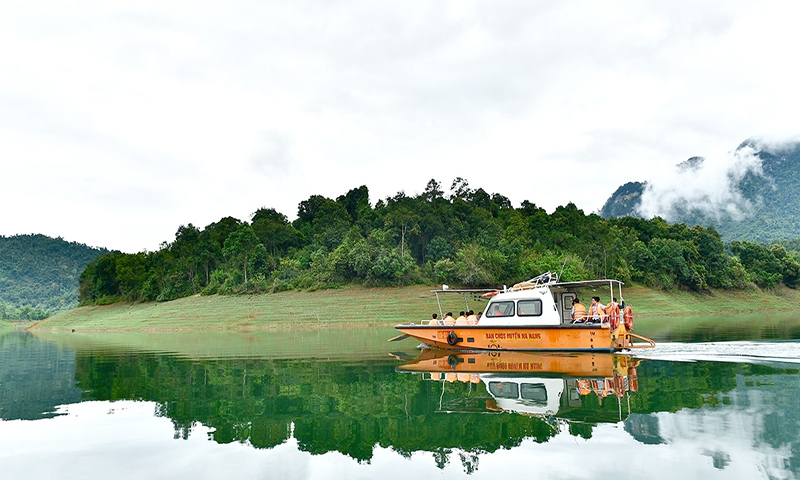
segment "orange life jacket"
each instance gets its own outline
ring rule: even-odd
[[[585,306],[582,304],[578,303],[573,305],[574,311],[573,316],[573,320],[577,320],[584,319],[586,316],[587,311]]]

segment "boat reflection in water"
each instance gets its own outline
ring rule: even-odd
[[[397,368],[402,371],[422,374],[426,380],[441,381],[444,389],[446,383],[461,382],[484,386],[488,395],[482,404],[462,401],[460,405],[440,405],[440,411],[511,412],[548,418],[555,417],[587,421],[606,421],[611,419],[592,418],[597,411],[579,413],[592,396],[600,407],[608,398],[615,398],[618,407],[619,421],[630,415],[630,394],[638,390],[638,376],[636,368],[641,361],[624,355],[581,353],[556,353],[540,354],[508,351],[467,353],[428,349],[423,351],[420,356]]]

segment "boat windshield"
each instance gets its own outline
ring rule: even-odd
[[[514,315],[514,301],[497,301],[491,303],[487,309],[486,316],[490,318],[503,317],[508,317]]]
[[[539,299],[533,299],[531,300],[521,300],[517,302],[517,308],[519,316],[542,316],[542,301]]]

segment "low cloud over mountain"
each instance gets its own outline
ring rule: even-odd
[[[800,237],[800,141],[777,142],[760,139],[749,139],[727,155],[712,157],[693,157],[675,166],[658,172],[645,182],[630,182],[620,187],[608,200],[599,213],[606,218],[630,215],[648,218],[659,216],[668,221],[715,226],[727,240],[744,239],[767,241],[778,239]]]

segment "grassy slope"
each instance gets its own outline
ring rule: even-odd
[[[732,312],[744,312],[790,310],[800,310],[800,290],[782,288],[771,290],[761,290],[757,289],[745,290],[718,290],[711,294],[703,294],[681,291],[668,292],[637,286],[623,290],[627,301],[634,307],[636,314],[655,315],[677,315]]]
[[[33,326],[35,330],[79,329],[83,331],[150,331],[283,328],[288,327],[382,326],[428,319],[437,309],[435,298],[428,285],[398,288],[360,288],[356,287],[312,292],[286,292],[264,295],[193,297],[162,303],[124,304],[86,307],[60,313]],[[719,291],[712,295],[704,295],[687,292],[665,292],[634,286],[624,291],[627,300],[634,308],[637,315],[680,315],[725,312],[800,310],[800,291],[785,289],[770,291],[755,290],[732,292]],[[464,309],[462,297],[454,295],[443,300],[443,309],[455,312]],[[476,310],[484,308],[485,303],[470,302],[470,307]],[[598,290],[598,295],[605,298],[608,294]]]
[[[252,329],[309,326],[379,325],[383,326],[427,318],[436,310],[436,302],[428,287],[416,286],[401,288],[348,288],[310,292],[286,292],[260,295],[191,297],[163,303],[125,304],[83,307],[56,315],[36,325],[34,329],[52,329],[75,328],[94,330],[183,330],[206,329]]]

